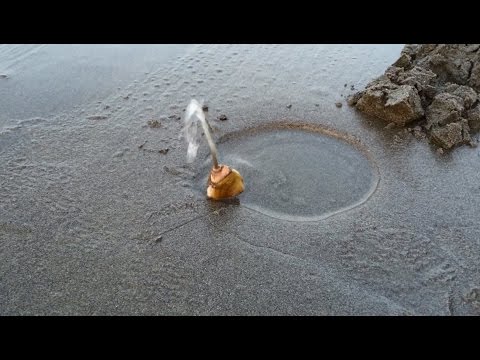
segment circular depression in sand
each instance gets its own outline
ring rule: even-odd
[[[287,124],[268,125],[228,134],[218,141],[219,161],[236,169],[243,175],[246,190],[238,197],[242,206],[274,218],[292,221],[313,221],[320,220],[362,204],[372,195],[376,188],[379,178],[376,166],[367,150],[352,137],[327,128],[306,124]],[[206,188],[207,177],[211,167],[211,158],[207,157],[200,171],[196,187],[204,192]]]

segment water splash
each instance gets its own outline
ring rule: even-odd
[[[199,102],[193,98],[188,105],[185,112],[183,134],[188,144],[187,155],[187,162],[190,163],[195,160],[199,146],[200,133],[198,131],[198,122],[202,123],[201,124],[211,151],[214,168],[218,167],[216,147],[212,139],[203,109],[203,102]]]

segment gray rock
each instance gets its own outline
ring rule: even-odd
[[[347,104],[350,106],[355,106],[360,98],[363,96],[363,90],[362,92],[358,92],[354,94],[347,97]]]
[[[399,86],[395,84],[391,83],[386,86],[382,87],[378,90],[374,88],[368,89],[364,92],[362,97],[358,100],[356,107],[363,112],[380,118],[388,122],[392,122],[398,125],[403,126],[407,123],[420,118],[425,115],[422,107],[420,98],[416,89],[409,85],[403,85]]]
[[[469,110],[467,113],[467,119],[469,127],[471,131],[472,132],[476,132],[480,131],[480,105],[479,105],[474,108]]]
[[[455,46],[444,44],[439,44],[422,59],[417,64],[423,67],[428,68],[434,72],[443,82],[452,82],[460,84],[466,84],[469,78],[470,71],[472,67],[472,63],[462,50]]]
[[[474,105],[478,99],[477,94],[475,90],[468,86],[455,84],[451,83],[447,83],[443,92],[446,92],[459,97],[462,99],[464,108],[468,109]]]
[[[475,89],[475,90],[480,92],[480,59],[477,58],[473,65],[471,72],[470,77],[468,81],[468,85]]]
[[[418,66],[416,66],[411,69],[405,72],[399,76],[399,83],[401,84],[414,86],[420,91],[431,84],[432,82],[437,76],[436,74],[429,70]]]
[[[443,125],[460,120],[462,113],[464,109],[463,104],[463,100],[458,96],[447,93],[439,93],[434,99],[431,105],[427,109],[426,114],[427,124],[427,128],[431,128],[432,126]]]
[[[411,66],[411,56],[408,54],[404,52],[403,51],[401,55],[399,58],[393,65],[397,67],[403,68],[407,68]]]
[[[394,123],[398,126],[403,126],[418,119],[426,118],[426,124],[422,124],[422,134],[446,149],[465,143],[473,144],[470,138],[470,132],[480,131],[480,110],[479,106],[480,94],[480,44],[407,44],[403,49],[398,60],[388,67],[384,74],[370,82],[364,90],[348,98],[349,105],[355,105],[358,110],[370,115],[378,117],[390,123]],[[453,123],[457,125],[446,126]]]
[[[431,131],[431,136],[430,141],[444,149],[450,149],[456,146],[469,143],[471,142],[471,138],[469,134],[469,130],[468,126],[467,121],[464,119],[458,122],[450,123],[444,126],[434,127]]]

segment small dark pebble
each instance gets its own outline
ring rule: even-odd
[[[0,78],[1,78],[5,79],[8,78],[8,76],[4,74],[0,74]]]
[[[342,103],[340,102],[336,102],[335,105],[337,108],[341,108],[342,107]]]
[[[203,105],[202,108],[203,111],[208,112],[208,108],[209,109],[207,105]]]
[[[167,154],[169,150],[168,148],[164,148],[166,149],[162,149],[158,151],[159,153],[163,154]]]
[[[319,104],[315,104],[316,107],[319,107]]]
[[[146,140],[145,142],[137,147],[140,149],[144,148],[143,147],[147,142]]]
[[[155,239],[155,243],[158,243],[162,241],[163,237],[164,236],[160,236]]]
[[[292,104],[290,104],[286,106],[289,110],[292,106]]]
[[[347,87],[347,84],[345,82],[344,87]]]
[[[222,114],[223,115],[221,115],[217,118],[222,121],[224,121],[228,120],[227,116]]]
[[[350,89],[352,90],[356,90],[355,89],[354,85],[351,85]]]
[[[161,127],[161,125],[160,121],[159,121],[155,119],[153,120],[149,120],[147,123],[149,127],[153,128],[157,128]]]

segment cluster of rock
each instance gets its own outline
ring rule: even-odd
[[[386,70],[383,75],[369,83],[364,90],[349,97],[349,104],[361,111],[402,127],[416,125],[415,129],[421,129],[432,143],[444,149],[448,149],[464,144],[475,145],[472,135],[480,130],[480,107],[479,103],[480,81],[480,44],[434,44],[410,45],[405,46],[398,60]]]

